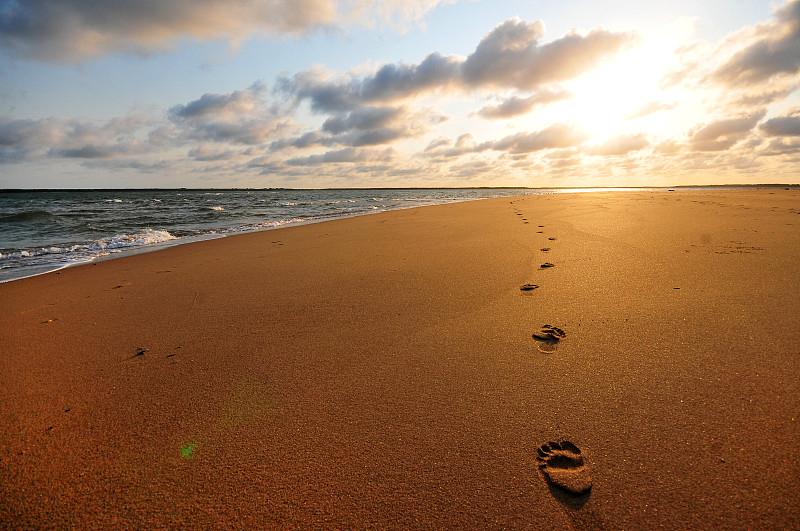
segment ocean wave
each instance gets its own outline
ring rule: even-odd
[[[38,257],[59,257],[67,261],[84,261],[88,259],[93,259],[104,254],[128,248],[151,245],[176,239],[176,237],[164,230],[145,229],[133,234],[124,234],[103,238],[89,243],[72,245],[63,247],[55,246],[33,249],[20,250],[0,255],[0,261]]]
[[[30,211],[24,211],[0,216],[0,222],[22,222],[39,220],[56,217],[48,211],[42,210],[32,210]]]

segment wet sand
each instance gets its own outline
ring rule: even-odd
[[[800,190],[609,192],[504,198],[404,210],[201,242],[0,284],[0,528],[418,528],[647,529],[654,528],[787,529],[800,527],[800,309]]]

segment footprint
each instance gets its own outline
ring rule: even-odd
[[[538,463],[539,469],[548,485],[561,489],[567,493],[576,496],[588,493],[592,486],[591,472],[579,448],[568,440],[560,442],[548,442],[538,448]]]
[[[525,284],[520,287],[521,292],[522,291],[531,291],[538,288],[540,286],[533,284]]]
[[[566,337],[565,332],[560,328],[549,325],[544,325],[539,333],[532,334],[533,338],[541,343],[537,347],[538,350],[543,353],[551,353],[555,351],[560,340]]]
[[[546,262],[540,266],[540,269],[544,269],[553,267],[556,265],[548,262]]]
[[[543,248],[541,248],[542,253],[543,252],[547,252],[551,250],[551,248],[547,247]]]
[[[548,237],[548,240],[553,241],[557,240],[556,239],[556,237]]]

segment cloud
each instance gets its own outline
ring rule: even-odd
[[[725,151],[743,139],[757,124],[766,114],[765,109],[751,115],[714,121],[697,129],[691,133],[690,146],[696,151]]]
[[[166,50],[186,38],[204,41],[239,41],[255,35],[298,35],[326,27],[369,26],[392,24],[402,26],[405,21],[417,19],[438,4],[440,0],[260,0],[239,1],[217,0],[116,0],[112,2],[89,0],[9,0],[0,5],[0,45],[16,56],[54,62],[71,62],[97,58],[117,52],[151,53]]]
[[[626,116],[626,119],[630,120],[642,117],[662,111],[673,110],[678,106],[678,103],[672,102],[667,103],[658,101],[651,101],[642,104],[632,112]]]
[[[196,100],[184,105],[176,105],[169,110],[170,114],[176,118],[185,119],[200,119],[211,116],[217,119],[235,118],[254,111],[260,107],[266,88],[263,84],[257,83],[245,90],[238,90],[228,94],[205,94]]]
[[[231,160],[237,158],[238,154],[235,150],[221,150],[205,144],[201,144],[196,147],[189,150],[188,155],[191,159],[198,161],[208,162],[226,160]]]
[[[592,136],[588,132],[576,126],[562,123],[556,123],[542,130],[531,132],[522,132],[507,136],[497,140],[476,143],[472,134],[462,134],[454,143],[447,139],[439,138],[430,143],[420,155],[427,157],[443,159],[459,157],[470,154],[484,152],[489,150],[506,152],[512,155],[526,155],[534,152],[551,149],[570,148],[581,144]]]
[[[107,158],[129,153],[139,153],[147,149],[137,138],[138,133],[153,125],[154,119],[142,115],[132,113],[125,116],[116,118],[100,123],[53,117],[35,120],[0,117],[0,162],[16,162],[40,156],[89,159],[98,158]]]
[[[224,94],[205,94],[198,99],[185,104],[173,106],[167,113],[168,117],[177,128],[172,130],[175,135],[174,139],[197,140],[216,142],[227,142],[251,145],[264,143],[272,139],[278,134],[290,128],[290,121],[282,117],[282,112],[275,106],[269,106],[265,100],[266,90],[263,84],[257,83],[246,89]]]
[[[479,144],[476,143],[472,134],[467,133],[459,136],[454,143],[451,139],[441,137],[434,140],[428,145],[422,153],[422,155],[429,158],[444,159],[460,157],[464,155],[485,151],[491,148],[492,142],[486,142]]]
[[[800,138],[790,137],[784,137],[780,138],[775,138],[770,141],[763,153],[772,156],[800,154]]]
[[[49,155],[55,157],[71,158],[90,159],[97,159],[110,158],[122,154],[130,153],[130,149],[122,145],[93,145],[89,144],[78,148],[64,149],[51,149]]]
[[[713,72],[712,78],[718,82],[731,86],[752,85],[764,82],[776,76],[792,76],[800,72],[800,0],[791,0],[776,10],[774,20],[754,27],[754,40],[734,54],[728,61]]]
[[[446,117],[430,110],[411,111],[404,107],[362,107],[351,111],[335,114],[326,119],[319,131],[311,131],[297,137],[277,140],[270,143],[270,150],[274,152],[289,148],[303,148],[319,145],[325,146],[340,145],[355,147],[371,146],[390,143],[400,140],[420,136],[428,132],[430,126],[445,121]]]
[[[788,111],[781,116],[767,120],[760,128],[767,136],[800,136],[800,106]]]
[[[394,151],[390,148],[380,151],[365,149],[345,148],[340,150],[330,151],[320,155],[312,155],[300,158],[293,158],[286,161],[286,164],[294,166],[310,166],[322,164],[347,163],[380,162],[388,162],[392,160]]]
[[[668,155],[672,155],[681,152],[685,147],[673,139],[669,139],[659,143],[653,148],[653,152],[659,154]]]
[[[540,45],[538,41],[543,36],[544,26],[540,21],[532,22],[510,19],[497,27],[484,37],[474,52],[466,58],[432,52],[419,64],[385,64],[372,74],[360,77],[352,74],[336,77],[318,69],[304,72],[279,80],[278,88],[299,101],[308,100],[314,112],[340,112],[368,104],[395,102],[434,91],[457,90],[469,92],[475,89],[514,89],[528,91],[538,90],[543,86],[573,78],[595,67],[637,40],[632,34],[610,32],[600,29],[593,30],[585,35],[571,33],[550,43]],[[556,91],[549,95],[555,99],[565,94]],[[542,91],[543,104],[547,98],[547,91]]]
[[[496,119],[509,118],[527,113],[535,107],[545,105],[574,97],[571,92],[564,89],[543,89],[532,95],[525,97],[511,97],[506,99],[497,105],[488,105],[479,110],[477,114],[483,118],[492,119]]]
[[[457,82],[460,74],[461,59],[456,56],[447,56],[437,53],[430,53],[419,65],[389,64],[383,66],[370,78],[365,79],[361,84],[359,92],[361,97],[366,101],[393,101],[436,89],[445,88],[452,84]]]
[[[539,41],[544,34],[544,25],[541,21],[529,22],[515,18],[507,20],[495,28],[483,38],[476,49],[463,64],[463,82],[470,87],[492,87],[530,90],[547,83],[559,82],[573,78],[587,71],[634,42],[636,38],[631,34],[615,33],[602,29],[594,29],[584,36],[574,32],[561,38],[540,46]]]
[[[332,79],[329,74],[316,70],[302,72],[290,78],[283,78],[278,81],[278,89],[295,96],[298,101],[309,99],[313,112],[339,112],[353,109],[365,104],[394,102],[415,96],[421,93],[441,89],[457,84],[460,74],[460,65],[463,60],[455,56],[446,56],[436,53],[431,53],[418,65],[396,64],[388,64],[381,67],[372,75],[362,79],[351,77]]]
[[[607,140],[601,144],[593,147],[589,150],[589,154],[601,156],[618,156],[627,154],[631,152],[641,150],[649,146],[650,144],[645,135],[641,134],[634,134],[618,136]]]
[[[516,154],[529,153],[546,149],[572,147],[580,144],[592,137],[589,133],[576,126],[562,123],[556,123],[540,131],[525,133],[519,133],[505,137],[491,144],[491,149],[499,151],[505,151]]]
[[[271,152],[279,151],[290,147],[300,149],[307,148],[316,145],[330,145],[332,142],[331,137],[323,135],[316,131],[312,131],[297,137],[291,138],[283,138],[273,141],[268,145]]]

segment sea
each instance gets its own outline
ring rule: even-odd
[[[122,256],[126,254],[156,250],[164,247],[247,232],[267,230],[299,224],[405,208],[497,197],[587,191],[593,189],[513,188],[416,189],[344,189],[300,190],[296,189],[222,190],[0,190],[0,282],[6,282],[79,264]],[[655,190],[661,188],[641,188],[637,190]]]

